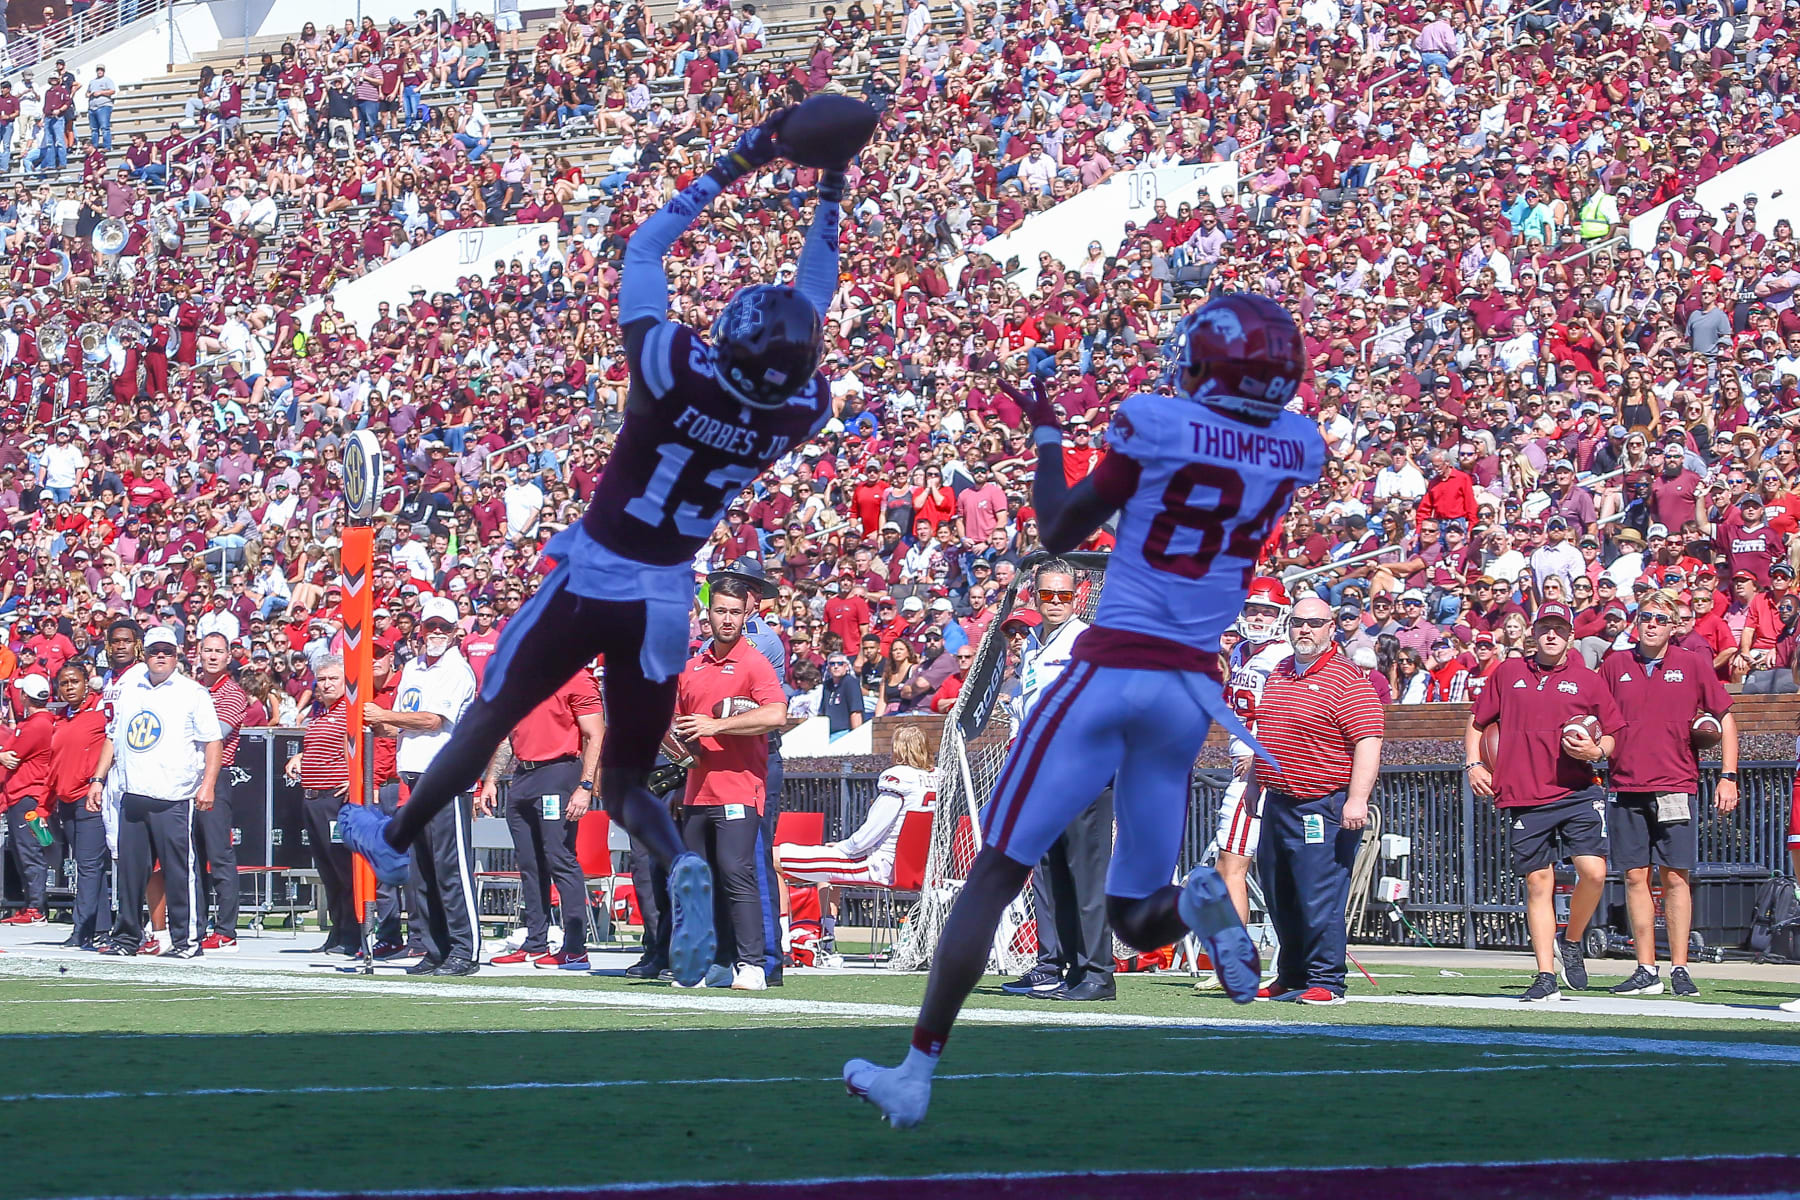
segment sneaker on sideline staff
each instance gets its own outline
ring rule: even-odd
[[[766,794],[769,734],[786,724],[786,696],[770,662],[742,635],[754,605],[751,586],[741,578],[714,578],[706,615],[713,641],[691,659],[679,678],[674,732],[697,748],[695,765],[688,771],[681,832],[687,848],[706,857],[714,872],[715,925],[718,935],[715,960],[704,985],[762,991],[767,985],[765,962],[766,943],[758,867],[761,816]],[[746,699],[757,705],[749,711],[727,716],[733,699]]]
[[[532,964],[544,969],[589,970],[586,948],[586,879],[576,853],[578,829],[594,798],[604,727],[602,698],[591,670],[584,666],[520,722],[497,752],[475,794],[475,811],[480,816],[493,815],[500,776],[512,762],[504,817],[516,851],[527,937],[518,950],[493,956],[494,965]],[[561,897],[563,946],[552,955],[547,944],[552,882]]]
[[[178,672],[179,654],[174,631],[160,626],[147,632],[143,640],[144,670],[123,675],[108,726],[108,737],[88,789],[86,805],[91,812],[101,812],[104,781],[117,771],[120,792],[116,924],[103,954],[136,955],[143,940],[142,912],[151,865],[159,860],[165,882],[171,950],[175,957],[199,956],[198,905],[191,856],[193,813],[213,806],[224,737],[210,692],[200,683]]]
[[[419,907],[418,933],[426,956],[407,970],[409,974],[471,975],[477,972],[480,935],[472,867],[472,808],[467,793],[438,812],[413,844],[408,898]],[[425,599],[420,611],[421,654],[406,664],[400,675],[395,710],[366,704],[365,717],[399,731],[397,765],[403,782],[411,788],[453,736],[456,724],[476,696],[474,673],[452,640],[460,617],[453,601],[435,596]]]
[[[1660,995],[1664,984],[1658,972],[1654,904],[1650,889],[1650,868],[1658,868],[1670,950],[1670,990],[1679,997],[1699,993],[1687,969],[1693,903],[1688,879],[1698,858],[1698,760],[1692,742],[1692,724],[1702,712],[1721,718],[1723,772],[1714,794],[1714,808],[1727,815],[1738,806],[1738,739],[1730,698],[1712,665],[1711,657],[1672,644],[1679,620],[1679,600],[1672,591],[1657,589],[1640,600],[1634,618],[1635,643],[1631,650],[1613,652],[1599,668],[1620,711],[1633,714],[1618,730],[1610,763],[1610,782],[1615,794],[1608,816],[1611,865],[1623,872],[1637,964],[1632,976],[1610,990],[1617,995]]]
[[[1573,614],[1566,604],[1553,601],[1540,605],[1532,629],[1537,651],[1532,658],[1511,658],[1500,665],[1476,699],[1465,733],[1465,770],[1475,796],[1497,797],[1496,806],[1510,819],[1509,834],[1514,871],[1525,880],[1527,925],[1538,975],[1521,1000],[1530,1004],[1560,999],[1556,971],[1559,964],[1570,987],[1585,990],[1587,978],[1580,941],[1603,895],[1607,859],[1606,796],[1593,765],[1614,752],[1614,737],[1625,722],[1604,680],[1573,653]],[[1567,856],[1578,874],[1563,938],[1556,935],[1555,863]],[[1497,778],[1480,759],[1482,731],[1499,722],[1498,760],[1508,766]],[[1570,722],[1585,716],[1597,717],[1602,735],[1596,740],[1585,729],[1569,729]]]
[[[214,901],[213,931],[203,940],[204,950],[235,953],[241,892],[233,837],[236,820],[235,806],[240,787],[236,762],[241,730],[248,713],[249,696],[229,672],[232,645],[223,633],[204,634],[198,645],[198,681],[208,688],[225,735],[215,805],[195,815],[196,849],[196,871],[203,860],[208,866]]]
[[[65,713],[53,726],[49,790],[62,834],[70,849],[75,866],[73,928],[65,947],[96,950],[101,914],[110,911],[105,892],[107,862],[110,858],[104,817],[85,804],[91,778],[96,777],[99,758],[106,743],[107,713],[99,693],[90,689],[87,663],[81,660],[65,664],[56,677],[57,691]]]
[[[1323,1005],[1344,1003],[1347,944],[1345,916],[1352,871],[1380,764],[1385,714],[1367,673],[1350,662],[1335,643],[1332,607],[1314,596],[1292,606],[1287,637],[1294,653],[1271,670],[1257,706],[1255,736],[1274,759],[1278,770],[1259,757],[1252,770],[1262,796],[1262,833],[1255,858],[1259,881],[1280,943],[1275,981],[1265,989],[1270,997]]]

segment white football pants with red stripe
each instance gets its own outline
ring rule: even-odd
[[[1252,858],[1256,856],[1260,838],[1260,792],[1248,779],[1234,779],[1225,792],[1219,815],[1216,844],[1219,851]]]
[[[892,863],[874,858],[857,859],[841,854],[835,845],[812,846],[797,844],[778,844],[774,851],[779,873],[786,878],[815,884],[886,885],[892,881]]]
[[[983,819],[983,841],[1022,865],[1035,866],[1076,816],[1090,806],[1109,781],[1113,782],[1116,838],[1107,881],[1107,895],[1140,900],[1171,884],[1184,840],[1192,770],[1215,713],[1228,713],[1219,681],[1198,673],[1128,669],[1079,661],[1070,665],[1034,706],[1011,747]]]

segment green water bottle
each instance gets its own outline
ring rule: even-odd
[[[42,815],[38,809],[34,808],[26,813],[23,818],[24,822],[42,846],[48,847],[54,840],[53,835]]]

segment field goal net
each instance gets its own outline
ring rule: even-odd
[[[1049,555],[1037,553],[1020,563],[1016,584],[1001,598],[995,617],[980,642],[965,685],[945,723],[937,759],[937,805],[923,887],[889,960],[894,969],[917,970],[929,965],[951,907],[981,846],[981,822],[1014,734],[1017,717],[1017,680],[1002,627],[1014,608],[1034,607],[1032,576]],[[1028,885],[1004,915],[995,939],[993,965],[1001,973],[1020,974],[1036,961],[1037,936],[1031,889]],[[1075,570],[1077,615],[1091,623],[1100,600],[1108,555],[1079,552],[1061,556]]]

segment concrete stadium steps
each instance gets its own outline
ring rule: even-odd
[[[172,68],[168,74],[121,87],[113,121],[115,150],[135,132],[143,132],[154,141],[166,133],[171,123],[182,119],[184,105],[203,66],[253,68],[261,51],[275,52],[292,34],[251,38],[248,43],[232,43]],[[549,154],[568,157],[592,179],[605,171],[606,159],[616,145],[616,137],[601,135],[592,128],[519,130],[524,108],[515,106],[490,111],[497,140],[520,140],[540,161]],[[770,22],[766,45],[746,59],[753,64],[801,57],[812,44],[816,14]],[[1185,77],[1180,60],[1167,58],[1139,63],[1139,73],[1163,107],[1173,106],[1173,87]],[[273,135],[280,127],[274,109],[255,106],[245,115],[245,128]],[[867,74],[843,72],[834,79],[834,85],[853,94],[859,92]],[[654,95],[682,96],[680,81],[651,81]],[[301,222],[297,205],[283,205],[282,230],[296,229]],[[445,104],[459,99],[462,94],[450,89],[426,93],[426,103]],[[882,60],[891,64],[898,56],[894,39],[888,38],[876,42]],[[79,172],[71,167],[56,177],[59,182],[77,182]],[[205,220],[190,221],[190,234],[203,237]],[[363,204],[346,211],[353,220],[367,209]],[[526,35],[543,26],[533,20]],[[816,13],[817,3],[805,6]]]

